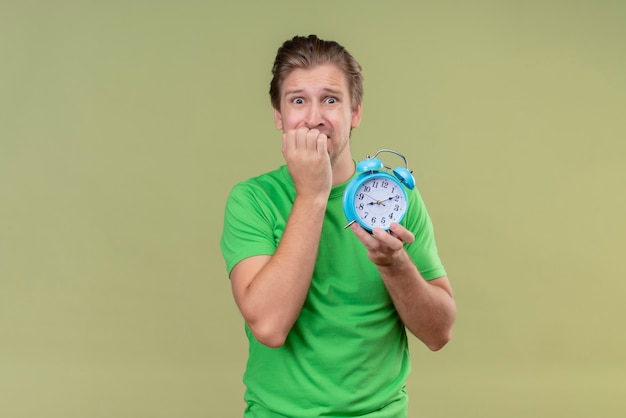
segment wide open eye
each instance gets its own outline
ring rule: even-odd
[[[334,97],[327,97],[325,100],[326,103],[329,104],[334,104],[338,102],[338,99]]]
[[[300,97],[295,97],[297,98],[294,98],[290,101],[294,104],[302,104],[304,103],[304,99]]]

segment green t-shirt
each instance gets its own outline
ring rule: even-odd
[[[405,384],[410,368],[406,332],[376,268],[366,255],[366,250],[350,229],[344,230],[347,221],[343,212],[342,199],[347,182],[333,188],[330,194],[319,247],[319,251],[309,292],[300,314],[282,347],[270,348],[259,343],[246,325],[246,331],[249,341],[249,357],[244,379],[247,389],[244,397],[248,405],[245,416],[259,418],[361,416],[373,418],[394,418],[406,416],[407,404]],[[230,193],[227,203],[221,245],[228,272],[240,261],[251,256],[273,254],[283,234],[295,197],[295,188],[285,165],[276,170],[237,184]],[[404,246],[426,280],[446,275],[439,258],[429,217],[418,191],[408,191],[410,209],[401,223],[416,235],[415,243]]]

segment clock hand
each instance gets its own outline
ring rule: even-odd
[[[373,205],[376,204],[381,205],[382,203],[381,201],[365,193],[363,194],[374,201],[371,202],[367,204],[369,205]]]
[[[368,205],[372,205],[376,204],[379,205],[386,206],[383,202],[383,201],[376,199],[369,195],[364,193],[364,195],[368,197],[373,200],[372,202],[368,203]],[[384,200],[391,200],[395,198],[393,196],[386,199]]]

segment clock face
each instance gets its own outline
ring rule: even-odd
[[[356,189],[354,200],[354,206],[355,214],[360,224],[370,230],[376,227],[380,227],[387,230],[392,222],[399,222],[405,214],[407,207],[407,200],[406,195],[400,184],[388,176],[371,176]]]

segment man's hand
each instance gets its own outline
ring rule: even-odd
[[[367,249],[367,255],[370,260],[378,266],[391,266],[397,259],[398,254],[404,250],[403,243],[413,243],[415,238],[411,232],[397,223],[391,223],[389,232],[377,227],[370,234],[355,222],[351,227],[355,234]]]
[[[327,135],[316,129],[309,129],[305,127],[283,133],[282,152],[293,180],[298,196],[327,199],[332,186],[332,169],[328,152]]]

